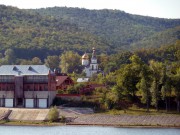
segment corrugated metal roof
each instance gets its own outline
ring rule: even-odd
[[[0,75],[13,75],[17,76],[30,75],[48,75],[50,69],[47,66],[43,65],[4,65],[0,66]],[[52,71],[51,72],[52,74]]]

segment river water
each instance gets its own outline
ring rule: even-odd
[[[107,127],[89,126],[59,126],[49,127],[23,126],[0,126],[0,135],[180,135],[180,129],[166,128],[123,128]]]

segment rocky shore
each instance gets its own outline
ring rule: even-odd
[[[90,115],[86,115],[78,117],[72,121],[67,124],[76,125],[94,125],[111,126],[133,126],[154,127],[179,127],[180,129],[180,116],[176,115],[139,115],[141,116],[133,115],[115,115],[97,114],[94,114]]]

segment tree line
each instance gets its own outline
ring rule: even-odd
[[[132,54],[129,58],[128,62],[120,65],[120,66],[117,70],[111,71],[106,74],[100,74],[96,77],[94,77],[94,81],[103,84],[108,87],[100,90],[102,94],[100,103],[106,105],[107,109],[118,108],[122,100],[125,101],[130,101],[135,103],[137,102],[142,104],[146,104],[147,111],[149,111],[150,106],[154,106],[157,110],[164,105],[166,110],[168,111],[172,109],[171,102],[176,101],[177,111],[180,112],[180,47],[178,43],[174,46],[177,50],[172,54],[172,45],[167,49],[171,49],[172,56],[168,56],[171,61],[167,59],[165,61],[162,57],[161,62],[156,59],[151,59],[147,61],[144,61],[137,55],[139,52]],[[151,53],[151,57],[154,52],[155,55],[156,51]],[[167,48],[167,46],[164,53],[164,56]],[[143,55],[145,55],[145,51],[144,53]],[[162,47],[161,50],[162,52]]]
[[[14,49],[7,49],[4,53],[0,53],[0,65],[10,65],[14,64],[27,65],[40,65],[44,64],[48,66],[51,70],[58,69],[58,68],[62,70],[60,71],[63,73],[73,73],[73,72],[77,73],[81,73],[81,68],[82,70],[81,63],[81,56],[79,54],[72,51],[68,51],[64,53],[61,54],[63,55],[52,55],[48,56],[43,60],[42,60],[38,57],[34,57],[31,59],[23,59],[16,57],[16,55],[13,50]]]

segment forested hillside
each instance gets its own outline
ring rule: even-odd
[[[164,46],[161,47],[157,49],[158,48],[144,49],[140,49],[133,52],[127,51],[120,53],[107,56],[108,55],[103,55],[103,54],[98,56],[99,62],[100,60],[100,65],[101,69],[102,69],[106,72],[114,72],[114,71],[119,69],[122,65],[130,63],[129,58],[134,54],[141,58],[141,59],[144,63],[149,64],[149,61],[153,60],[165,63],[166,62],[178,62],[180,57],[180,40],[177,40],[175,44],[171,44]]]
[[[180,26],[177,26],[177,27],[165,30],[165,31],[155,33],[155,34],[149,37],[146,37],[139,41],[131,44],[130,47],[131,49],[135,49],[138,50],[136,49],[147,48],[154,48],[154,47],[158,48],[162,46],[164,46],[175,43],[176,41],[180,39]]]
[[[168,42],[169,43],[174,43],[178,38],[179,40],[180,36],[175,35],[179,33],[169,33],[169,37],[167,38],[162,35],[168,31],[172,31],[170,30],[166,30],[172,28],[178,32],[179,28],[175,28],[173,27],[180,26],[180,19],[165,19],[149,17],[134,15],[126,13],[122,11],[116,10],[90,10],[77,8],[57,7],[53,7],[55,8],[51,8],[41,9],[31,10],[31,11],[40,13],[42,15],[48,16],[52,16],[58,19],[67,21],[71,23],[72,24],[76,24],[83,30],[88,31],[102,38],[107,42],[114,46],[112,47],[130,49],[132,48],[128,46],[131,45],[135,47],[141,48],[141,46],[146,47],[158,47],[161,45],[166,44],[168,38]],[[132,43],[134,43],[138,44],[141,39],[144,42],[140,42],[140,45],[135,45]],[[157,38],[153,38],[157,36],[159,37]],[[150,43],[150,46],[147,45]],[[158,36],[157,34],[158,31]]]
[[[103,41],[99,38],[87,32],[84,32],[81,30],[74,24],[69,23],[63,20],[58,19],[58,20],[52,17],[43,17],[36,13],[30,13],[26,11],[11,7],[0,5],[0,52],[4,53],[5,50],[9,48],[13,49],[19,58],[24,58],[28,59],[37,56],[43,59],[47,57],[47,55],[51,55],[60,54],[66,50],[73,50],[80,53],[84,53],[86,50],[90,49],[94,46],[103,52],[104,51],[109,50],[110,47]]]
[[[48,56],[56,55],[58,56],[67,51],[72,51],[77,53],[80,55],[85,52],[90,53],[92,47],[96,47],[97,53],[98,55],[103,54],[108,55],[120,53],[125,51],[129,51],[151,47],[159,47],[163,45],[167,45],[174,44],[180,37],[180,19],[164,19],[140,16],[128,14],[124,12],[116,10],[91,10],[75,8],[58,7],[32,10],[24,10],[13,7],[11,7],[0,5],[0,51],[1,57],[6,57],[5,51],[10,48],[18,59],[25,59],[30,60],[38,56],[42,62]]]

